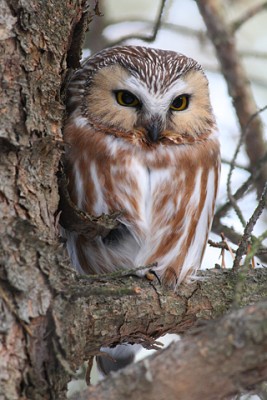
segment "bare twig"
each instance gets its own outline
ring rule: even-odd
[[[235,167],[239,169],[244,170],[248,172],[250,172],[250,169],[249,168],[238,163],[235,163]],[[231,165],[231,161],[229,160],[227,160],[223,158],[221,160],[222,163],[227,165]]]
[[[227,179],[227,192],[228,198],[237,215],[243,226],[244,228],[246,225],[246,223],[241,211],[233,195],[232,196],[231,185],[231,180],[232,174],[236,165],[236,159],[239,152],[242,144],[248,131],[250,125],[253,121],[259,114],[267,109],[267,105],[259,110],[254,114],[251,116],[245,128],[245,129],[241,135],[231,162],[230,163],[230,168]]]
[[[161,18],[160,27],[159,25],[158,29],[165,29],[177,32],[180,34],[190,36],[197,37],[201,43],[207,42],[207,38],[205,30],[199,30],[192,28],[188,26],[182,26],[168,22],[163,22]],[[147,37],[144,37],[140,35],[131,34],[123,37],[116,41],[109,42],[109,45],[112,46],[126,40],[140,38],[147,41]],[[155,23],[148,20],[140,18],[138,20],[130,18],[127,18],[127,22],[138,23],[143,22],[147,28],[151,26],[154,30]],[[107,22],[106,26],[115,25],[126,21],[124,20],[112,20]]]
[[[246,49],[242,50],[238,53],[243,57],[252,58],[264,59],[265,61],[267,58],[267,53],[265,52],[253,50],[249,50]]]
[[[137,272],[141,270],[147,269],[149,270],[157,266],[157,263],[152,263],[145,266],[138,266],[140,267],[126,269],[126,267],[125,266],[118,269],[112,272],[105,274],[88,274],[84,275],[80,274],[76,276],[77,279],[82,280],[82,279],[94,281],[102,281],[100,282],[106,281],[110,281],[115,279],[119,279],[132,275],[137,275]]]
[[[232,174],[236,165],[236,159],[239,152],[244,139],[244,135],[240,134],[240,138],[236,148],[234,155],[230,163],[230,167],[229,172],[227,178],[227,195],[229,202],[235,211],[239,219],[243,226],[244,228],[246,224],[246,223],[241,211],[237,203],[235,198],[232,193],[231,186],[231,182]]]
[[[232,195],[235,200],[236,201],[243,197],[246,192],[250,189],[252,184],[253,184],[253,176],[251,175],[237,190],[234,195]],[[232,205],[230,201],[227,202],[219,207],[216,213],[214,218],[215,220],[219,220],[221,218],[226,215],[227,212],[231,209]]]
[[[212,231],[217,234],[220,235],[221,232],[224,232],[225,236],[233,243],[237,245],[239,244],[242,238],[242,236],[233,229],[221,223],[219,219],[216,218],[213,222]],[[261,247],[257,249],[257,251],[255,255],[260,258],[262,262],[267,262],[267,248],[263,246],[261,246]]]
[[[241,211],[241,210],[238,205],[235,198],[232,193],[231,188],[231,180],[232,174],[236,165],[236,159],[239,152],[242,144],[245,138],[248,131],[250,125],[253,121],[258,115],[260,113],[266,110],[267,106],[266,106],[261,109],[251,116],[245,128],[245,129],[241,135],[231,162],[230,163],[230,168],[227,179],[227,194],[229,201],[230,202],[238,217],[244,228],[246,225],[246,223]]]
[[[210,239],[209,238],[208,243],[209,245],[214,248],[224,249],[225,250],[230,251],[229,249],[229,245],[225,241],[215,242]],[[231,248],[231,250],[234,254],[236,252],[235,250]]]
[[[259,13],[265,10],[267,10],[267,1],[264,1],[263,3],[256,5],[247,10],[246,11],[246,12],[233,22],[232,27],[233,32],[235,32],[245,23],[250,19]]]
[[[241,242],[236,252],[236,255],[233,266],[233,270],[239,267],[242,256],[246,253],[250,237],[254,227],[260,216],[263,211],[263,210],[266,205],[267,187],[267,183],[266,183],[259,202],[252,215],[244,230],[244,234],[243,234]],[[253,252],[250,252],[251,256],[247,256],[246,262],[247,262],[255,255],[256,249],[253,249]],[[260,246],[261,242],[257,245]]]
[[[149,36],[139,35],[132,34],[126,35],[118,40],[108,44],[114,46],[122,43],[128,40],[135,39],[143,40],[144,41],[149,43],[154,42],[157,36],[157,35],[162,23],[162,19],[165,6],[167,0],[162,0],[161,3],[159,13],[156,21],[153,27],[153,32]]]
[[[260,173],[260,168],[262,164],[266,162],[267,157],[266,156],[261,160],[260,160],[257,167],[253,170],[251,174],[248,178],[236,191],[236,192],[232,195],[236,202],[237,201],[243,197],[248,191],[252,189],[252,185],[253,183],[257,178]],[[231,209],[232,205],[230,201],[229,201],[224,204],[218,208],[217,212],[215,213],[214,222],[214,226],[217,225],[219,220],[226,215],[227,212]],[[215,229],[216,233],[218,233],[218,228],[217,230]]]

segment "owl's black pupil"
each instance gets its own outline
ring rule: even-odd
[[[180,96],[178,97],[175,99],[174,98],[173,104],[172,102],[173,107],[178,108],[182,106],[183,102],[183,97]]]
[[[122,97],[121,95],[122,101],[126,104],[130,104],[134,102],[135,98],[135,96],[128,92],[123,92]]]

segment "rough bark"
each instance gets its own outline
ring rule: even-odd
[[[166,333],[184,333],[206,320],[214,319],[226,313],[234,305],[242,306],[258,302],[267,296],[267,272],[264,268],[245,272],[235,272],[223,270],[212,270],[203,272],[203,279],[190,284],[183,284],[176,293],[163,287],[156,282],[150,283],[144,280],[132,277],[117,278],[116,280],[101,281],[83,280],[72,285],[69,279],[68,286],[54,299],[53,312],[56,332],[64,354],[73,369],[79,365],[83,359],[87,359],[94,353],[98,352],[101,345],[106,346],[123,342],[132,342],[141,343],[148,348],[154,345],[154,340]],[[77,329],[80,333],[77,338]]]
[[[55,225],[55,215],[58,205],[58,193],[56,173],[62,150],[62,141],[61,130],[64,108],[60,100],[60,90],[67,66],[65,58],[73,55],[73,51],[68,51],[73,40],[73,34],[82,31],[81,21],[85,18],[84,10],[85,0],[80,0],[63,2],[51,0],[44,2],[40,0],[23,1],[17,0],[3,1],[1,3],[0,57],[1,97],[0,109],[1,119],[0,155],[0,199],[1,203],[0,214],[0,318],[1,322],[0,339],[0,398],[11,399],[25,398],[36,399],[61,398],[56,395],[66,384],[67,375],[60,367],[51,346],[52,330],[50,312],[53,290],[49,281],[49,271],[57,268],[62,257],[62,249],[58,248]],[[80,43],[75,50],[80,50]]]
[[[180,342],[172,344],[164,351],[126,369],[121,373],[112,375],[95,388],[94,387],[72,398],[76,400],[122,400],[126,399],[141,400],[174,400],[178,399],[189,400],[197,400],[202,399],[209,400],[230,398],[241,391],[251,389],[251,386],[267,378],[267,303],[263,302],[246,308],[242,310],[235,311],[218,321],[210,323],[188,336]]]

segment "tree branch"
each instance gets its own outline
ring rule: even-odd
[[[236,19],[232,25],[232,29],[234,33],[235,32],[245,23],[250,19],[259,13],[265,10],[267,10],[267,1],[264,1],[263,3],[255,5],[249,9],[242,15],[237,19]]]
[[[266,205],[267,197],[267,182],[266,182],[261,198],[251,217],[245,227],[242,239],[236,252],[236,256],[234,261],[233,268],[235,269],[239,267],[242,256],[245,254],[248,249],[248,243],[255,225],[261,214]],[[260,244],[262,243],[258,243],[258,247]],[[255,251],[256,253],[256,248]]]
[[[198,329],[180,342],[171,344],[168,348],[124,370],[120,373],[109,377],[96,387],[91,388],[79,395],[75,395],[75,400],[106,400],[122,400],[127,399],[141,400],[164,399],[175,400],[179,398],[186,400],[197,400],[201,399],[210,400],[229,397],[242,392],[267,378],[267,301],[231,313],[220,320],[206,325]],[[207,376],[210,384],[202,384],[207,381]]]
[[[118,40],[114,41],[111,43],[109,43],[109,46],[115,46],[124,42],[127,40],[133,39],[137,39],[142,40],[149,43],[154,42],[157,36],[159,30],[161,26],[163,13],[164,11],[166,0],[161,0],[160,9],[155,24],[153,24],[153,33],[148,36],[132,34],[126,35]]]
[[[150,283],[143,279],[132,277],[125,279],[119,278],[111,282],[80,280],[75,283],[72,278],[67,280],[59,277],[57,281],[61,286],[57,288],[58,296],[54,299],[53,312],[54,325],[62,352],[73,370],[79,366],[83,360],[98,352],[101,346],[107,346],[123,342],[140,343],[146,347],[153,345],[153,340],[168,332],[183,333],[194,327],[200,321],[212,319],[222,315],[230,308],[235,297],[236,284],[239,278],[239,274],[231,270],[214,270],[200,271],[199,275],[202,279],[190,284],[182,284],[176,293],[161,286],[156,282]],[[266,297],[267,269],[248,270],[245,279],[244,289],[240,296],[240,302],[241,306],[256,302]]]

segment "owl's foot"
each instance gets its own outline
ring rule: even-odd
[[[154,281],[157,280],[159,284],[161,284],[161,280],[157,273],[155,272],[157,271],[155,271],[151,269],[152,270],[150,270],[145,274],[145,278],[150,281]]]
[[[152,269],[149,270],[145,275],[146,279],[150,280],[148,281],[153,281],[157,280],[159,284],[170,288],[174,288],[177,286],[178,278],[176,272],[172,267],[168,267],[161,277],[157,272]]]

